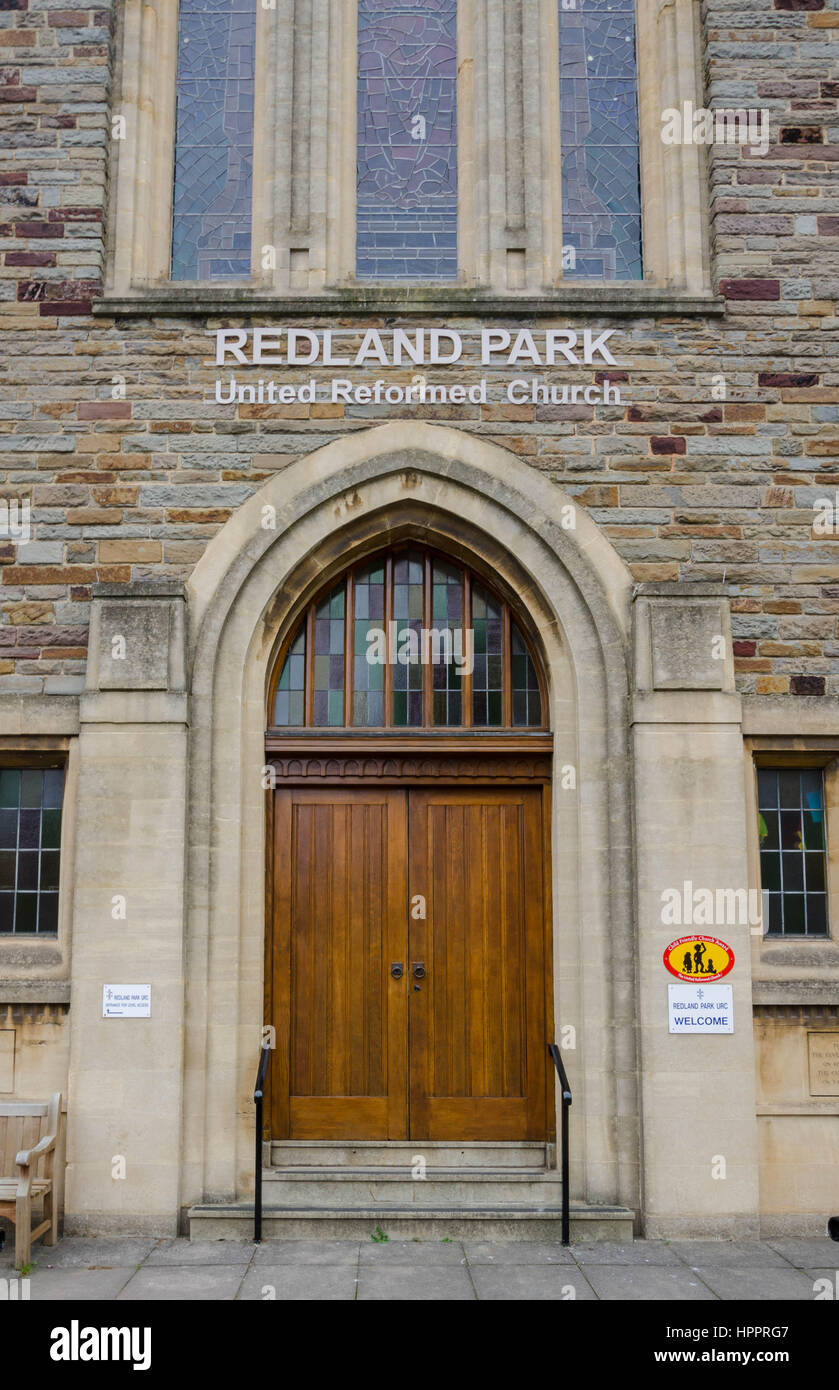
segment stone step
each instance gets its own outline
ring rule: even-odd
[[[407,1207],[384,1204],[346,1211],[324,1205],[307,1208],[269,1206],[263,1208],[263,1240],[321,1239],[369,1239],[380,1230],[391,1239],[474,1239],[561,1240],[561,1212],[557,1206],[542,1211],[530,1204],[506,1203],[485,1207],[434,1208],[415,1205]],[[199,1204],[189,1210],[189,1231],[191,1240],[249,1239],[253,1230],[253,1207],[251,1203]],[[570,1230],[572,1243],[633,1241],[633,1212],[623,1207],[571,1205]]]
[[[347,1144],[330,1141],[287,1141],[270,1141],[264,1146],[268,1167],[273,1168],[313,1166],[319,1167],[409,1167],[416,1156],[422,1156],[428,1165],[437,1168],[449,1167],[530,1168],[543,1169],[546,1165],[546,1144],[541,1142],[510,1143],[490,1142],[461,1143],[432,1141],[355,1141]]]
[[[499,1203],[551,1208],[561,1202],[560,1174],[555,1170],[524,1168],[427,1167],[424,1178],[413,1178],[410,1167],[346,1167],[325,1165],[320,1167],[286,1167],[265,1171],[263,1175],[263,1201],[266,1206],[301,1208],[326,1205],[342,1210],[371,1208],[381,1203],[400,1208],[415,1206],[450,1209],[472,1206],[484,1208]]]

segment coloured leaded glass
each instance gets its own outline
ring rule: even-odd
[[[304,624],[289,650],[278,682],[275,701],[274,722],[277,726],[301,726],[305,723],[304,706],[306,652],[306,633]]]
[[[397,661],[393,671],[393,722],[395,726],[417,726],[423,723],[422,623],[423,618],[424,568],[423,556],[415,551],[400,555],[394,562],[393,587],[393,616],[395,624]]]
[[[503,721],[503,629],[501,603],[480,585],[474,584],[472,591],[472,624],[474,645],[473,694],[473,723],[476,727],[500,725]]]
[[[512,721],[514,726],[540,726],[542,719],[540,689],[534,665],[526,644],[517,627],[512,623],[511,629],[512,707]]]
[[[25,769],[3,769],[0,773],[0,932],[30,935],[56,934],[58,927],[58,900],[61,824],[64,769]]]
[[[432,664],[433,720],[434,725],[459,725],[462,720],[462,690],[461,669],[453,654],[462,650],[463,593],[463,573],[460,568],[435,559],[432,574],[432,617],[433,629],[442,634],[438,649],[447,659],[436,661]]]
[[[560,98],[564,276],[573,279],[622,280],[642,278],[639,133],[636,64],[634,0],[578,0],[571,10],[559,0],[560,62]],[[565,261],[568,247],[573,247],[574,266]]]
[[[341,726],[344,721],[344,644],[345,622],[345,587],[343,582],[321,601],[316,608],[314,627],[313,720],[315,726]]]
[[[823,781],[822,769],[778,768],[759,768],[758,773],[758,819],[760,850],[761,886],[768,911],[764,910],[764,927],[769,934],[825,936],[828,930]]]
[[[385,567],[382,561],[356,572],[354,586],[353,683],[353,725],[373,727],[380,726],[384,723],[384,662],[374,658],[381,653],[380,643],[384,640]]]
[[[249,277],[251,266],[251,236],[256,0],[180,0],[178,28],[178,65],[171,279],[208,281]]]
[[[457,0],[359,0],[358,13],[357,236],[357,273],[360,278],[394,280],[435,280],[457,276],[457,80]]]

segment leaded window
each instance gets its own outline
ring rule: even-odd
[[[828,931],[825,816],[823,774],[820,768],[782,768],[760,767],[758,771],[758,821],[760,848],[761,885],[764,903],[768,905],[768,916],[764,910],[764,922],[769,935],[826,936]]]
[[[358,7],[358,96],[356,266],[358,278],[420,281],[457,277],[457,0],[360,0]]]
[[[178,23],[178,59],[171,279],[210,281],[250,278],[251,250],[256,8],[257,0],[180,0]]]
[[[0,769],[0,932],[21,935],[55,935],[58,928],[58,896],[62,806],[64,775],[63,768],[30,768]]]
[[[559,0],[560,64],[560,98],[564,277],[570,279],[629,280],[642,278],[641,240],[640,159],[634,0],[577,0],[573,8]],[[573,247],[573,263],[565,251]]]
[[[544,682],[530,643],[508,605],[489,585],[455,560],[416,544],[388,551],[361,562],[309,604],[282,651],[274,673],[269,700],[269,722],[273,728],[539,728],[544,727]]]

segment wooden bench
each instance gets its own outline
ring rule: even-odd
[[[56,1244],[58,1215],[53,1174],[54,1157],[61,1123],[61,1093],[54,1093],[49,1102],[0,1101],[0,1214],[15,1223],[15,1265],[17,1269],[30,1264],[31,1242],[43,1235],[46,1247]],[[43,1201],[43,1220],[32,1230],[32,1201]]]

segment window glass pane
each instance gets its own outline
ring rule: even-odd
[[[455,659],[463,656],[463,571],[458,567],[435,559],[432,568],[432,624],[429,649],[432,665],[432,713],[434,726],[459,726],[462,722],[461,660]]]
[[[278,727],[293,727],[302,726],[304,722],[304,698],[306,651],[306,631],[304,622],[286,657],[277,687],[274,711],[274,725]]]
[[[423,686],[422,641],[424,580],[424,558],[420,552],[405,552],[394,557],[393,574],[393,615],[395,626],[397,660],[393,670],[393,724],[398,727],[422,725],[423,719]]]
[[[385,565],[383,560],[357,571],[354,581],[353,658],[353,725],[367,727],[381,727],[384,721],[383,693],[384,689],[384,664],[386,657],[386,637],[384,625]]]
[[[357,208],[357,276],[367,279],[404,280],[435,280],[457,276],[457,80],[457,0],[359,0],[358,11]]]
[[[502,694],[503,690],[503,640],[501,603],[476,582],[472,584],[472,625],[474,645],[473,692],[473,705],[472,722],[475,727],[502,725],[503,720]]]
[[[516,625],[511,624],[512,721],[514,726],[540,726],[542,721],[541,700],[538,681],[533,663],[523,638]]]
[[[560,105],[562,168],[563,262],[565,279],[632,280],[642,278],[639,134],[635,42],[634,0],[577,0],[573,8],[558,0],[560,53]]]
[[[315,645],[314,668],[313,721],[316,726],[341,726],[344,721],[344,647],[345,625],[345,587],[343,581],[318,605],[315,615]]]
[[[761,768],[758,772],[758,827],[760,846],[761,886],[769,907],[768,924],[764,924],[768,934],[809,935],[824,936],[828,932],[824,820],[823,777],[821,769]]]
[[[178,31],[178,61],[171,279],[208,281],[250,277],[256,0],[180,0]]]
[[[0,812],[0,933],[55,933],[57,929],[57,893],[59,878],[61,823],[64,769],[19,769],[0,770],[0,799],[4,804]],[[39,916],[41,899],[45,889],[56,903],[43,917]],[[47,797],[53,804],[49,810],[43,810]]]

